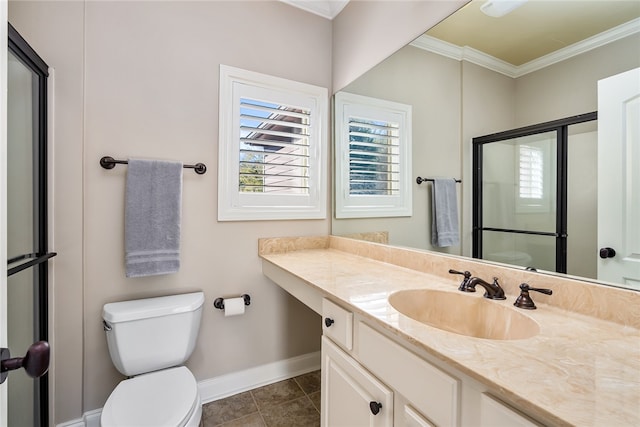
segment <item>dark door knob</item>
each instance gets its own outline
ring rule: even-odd
[[[615,257],[616,253],[615,249],[608,247],[604,247],[606,248],[601,248],[599,251],[599,255],[601,259],[611,258]]]
[[[35,378],[42,376],[47,372],[49,365],[50,348],[48,342],[44,341],[40,341],[31,345],[28,350],[26,355],[23,357],[10,358],[10,354],[9,349],[5,348],[0,349],[0,384],[5,381],[9,371],[15,370],[20,368],[24,368],[26,372],[30,377]]]
[[[377,415],[382,407],[382,404],[379,402],[371,401],[369,405],[371,411],[373,415]]]
[[[328,328],[329,327],[334,323],[334,320],[330,318],[328,318],[328,317],[324,319],[325,326]]]

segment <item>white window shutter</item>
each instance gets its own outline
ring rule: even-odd
[[[411,127],[412,106],[348,93],[340,92],[335,95],[335,118],[336,188],[335,193],[336,207],[335,218],[384,217],[412,216],[411,163]]]
[[[326,217],[326,163],[325,156],[328,124],[327,89],[315,86],[221,65],[220,70],[220,117],[218,217],[219,221],[242,220],[314,219]]]

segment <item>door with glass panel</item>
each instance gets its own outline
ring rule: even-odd
[[[13,27],[9,26],[9,48],[7,62],[7,246],[7,328],[8,348],[2,348],[2,369],[11,371],[1,379],[8,382],[8,426],[48,426],[48,379],[45,373],[48,366],[47,281],[47,262],[56,253],[49,253],[47,245],[47,203],[46,102],[48,67]]]
[[[473,257],[548,271],[567,273],[567,214],[568,146],[571,126],[595,120],[596,112],[475,138],[473,140]]]

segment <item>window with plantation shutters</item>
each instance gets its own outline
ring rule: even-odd
[[[348,120],[349,144],[349,195],[392,195],[399,193],[399,181],[400,173],[399,169],[400,153],[399,123],[350,116]]]
[[[336,218],[376,217],[387,216],[410,216],[412,212],[410,159],[411,155],[411,106],[369,97],[340,92],[335,97],[336,184]]]
[[[543,152],[540,148],[527,145],[519,145],[519,197],[522,199],[542,199],[544,195],[544,165]]]
[[[240,98],[239,192],[279,193],[284,194],[309,194],[309,126],[311,110],[270,103],[248,98]]]
[[[520,140],[516,147],[515,153],[517,164],[516,174],[517,184],[515,189],[516,213],[536,213],[549,212],[552,208],[554,198],[552,189],[556,186],[553,159],[552,153],[555,149],[555,131],[551,137],[547,133],[534,135]]]
[[[221,66],[220,79],[219,198],[218,220],[250,220],[326,218],[326,165],[327,89],[225,66]]]

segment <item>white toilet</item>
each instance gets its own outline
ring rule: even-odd
[[[102,427],[146,426],[195,427],[199,425],[202,414],[202,406],[195,377],[183,364],[193,352],[198,334],[204,298],[203,292],[119,302],[106,304],[103,309],[103,317],[110,356],[117,370],[130,378],[121,381],[112,392],[103,408],[100,422]]]

